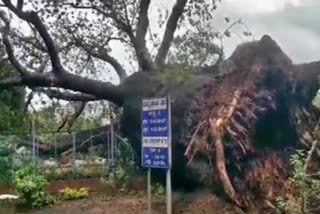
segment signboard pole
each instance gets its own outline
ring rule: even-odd
[[[148,173],[147,177],[148,187],[147,186],[148,190],[147,190],[148,192],[148,214],[152,214],[151,205],[151,168],[148,168]]]
[[[171,169],[167,169],[166,178],[166,184],[167,200],[167,214],[172,214],[172,200],[171,195],[172,197],[171,184]]]
[[[169,137],[168,135],[169,141],[168,152],[169,166],[166,173],[166,183],[167,201],[167,214],[172,214],[172,197],[171,178],[171,172],[172,154],[172,132],[171,109],[171,101],[170,97],[167,98],[168,112],[168,121]]]

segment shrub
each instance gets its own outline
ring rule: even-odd
[[[62,200],[73,200],[87,198],[89,197],[89,188],[82,188],[78,189],[68,188],[68,187],[66,188],[60,191],[60,192]]]
[[[131,178],[137,174],[137,167],[135,161],[135,155],[134,151],[128,142],[124,142],[119,145],[120,146],[117,151],[116,154],[116,164],[113,173],[111,173],[107,179],[107,185],[112,187],[113,188],[122,192],[127,192],[128,190],[128,186]]]
[[[290,160],[293,170],[292,176],[290,179],[294,186],[295,190],[297,194],[295,198],[286,199],[282,197],[278,197],[276,207],[278,213],[303,214],[308,214],[312,212],[309,209],[309,205],[311,205],[312,201],[316,201],[319,200],[320,181],[318,177],[308,174],[305,168],[306,162],[306,152],[299,150],[293,155]]]
[[[7,138],[0,136],[0,179],[0,183],[10,183],[12,178],[13,167],[12,162],[13,153],[14,153],[12,146]]]
[[[53,202],[53,197],[44,191],[45,188],[48,184],[47,180],[41,175],[40,174],[37,169],[31,166],[25,166],[19,170],[15,173],[14,182],[14,186],[15,190],[20,197],[22,205],[34,208],[37,208],[42,207],[49,204]]]
[[[152,191],[155,196],[162,196],[166,194],[165,186],[164,188],[160,183],[155,183],[157,184],[152,185]]]
[[[119,166],[120,167],[116,168],[114,173],[110,174],[109,178],[108,176],[107,184],[121,191],[127,191],[128,189],[128,187],[130,176],[125,170],[125,169]]]

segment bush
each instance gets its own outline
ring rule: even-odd
[[[309,205],[311,205],[313,201],[318,201],[319,199],[320,179],[316,176],[308,174],[305,168],[306,162],[306,152],[299,150],[293,155],[290,160],[293,170],[292,176],[290,179],[294,186],[296,193],[296,197],[288,199],[282,197],[278,197],[276,207],[278,213],[303,214],[308,214],[312,212],[309,209]]]
[[[12,178],[13,167],[12,163],[12,159],[14,151],[12,147],[12,146],[7,138],[0,136],[0,179],[0,183],[10,183]]]
[[[15,173],[14,182],[14,186],[15,190],[20,197],[22,205],[29,207],[35,208],[39,208],[52,203],[54,198],[44,191],[48,184],[47,180],[41,175],[40,174],[37,169],[31,166],[25,166],[19,170]]]
[[[115,172],[109,175],[107,182],[107,184],[121,191],[126,191],[128,190],[128,186],[130,178],[130,176],[125,170],[125,169],[119,166],[119,167],[115,169]]]
[[[60,192],[62,200],[73,200],[87,198],[89,197],[89,188],[71,189],[73,188],[66,188],[62,190],[60,190]]]
[[[155,183],[157,184],[152,185],[152,193],[156,196],[162,196],[166,194],[165,186],[164,188],[160,183]]]
[[[135,162],[135,156],[134,151],[128,142],[123,142],[125,143],[121,143],[116,153],[116,164],[113,173],[110,174],[107,180],[107,185],[111,186],[113,188],[122,192],[127,192],[128,190],[128,186],[131,178],[137,174],[137,169],[138,169]]]

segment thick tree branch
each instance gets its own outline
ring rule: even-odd
[[[147,33],[148,25],[149,27],[148,11],[150,3],[150,0],[141,0],[140,5],[139,15],[139,19],[137,24],[136,33],[136,41],[137,43],[141,43],[141,45],[145,45],[145,38]]]
[[[98,99],[105,99],[116,104],[121,106],[123,103],[123,94],[121,88],[108,83],[90,79],[66,72],[62,66],[57,50],[52,39],[41,20],[35,12],[24,12],[15,7],[10,0],[3,0],[4,4],[21,19],[33,25],[37,30],[44,41],[53,67],[53,73],[36,73],[26,72],[22,75],[24,76],[7,79],[0,82],[0,88],[7,88],[15,86],[27,86],[31,88],[44,87],[55,87],[93,95]],[[22,67],[14,66],[20,69]],[[10,53],[11,49],[7,52]]]
[[[150,54],[146,46],[146,43],[145,38],[147,33],[148,25],[149,27],[148,11],[150,4],[150,0],[141,0],[140,3],[139,13],[139,17],[137,26],[135,39],[134,41],[134,45],[140,68],[144,71],[154,71],[156,68],[153,62]]]
[[[22,11],[24,2],[24,0],[17,0],[17,10]]]
[[[62,74],[61,78],[57,78],[50,73],[30,73],[22,78],[18,77],[8,79],[0,81],[0,89],[4,89],[16,86],[27,86],[31,88],[44,87],[55,87],[74,91],[92,95],[96,97],[96,99],[104,99],[114,103],[119,106],[122,106],[123,102],[123,92],[121,87],[100,81],[90,79],[66,72]]]
[[[176,30],[179,19],[181,16],[184,10],[184,8],[187,2],[187,0],[177,0],[176,4],[174,6],[167,22],[165,31],[159,50],[156,57],[155,61],[157,65],[162,66],[164,63],[170,47],[174,37],[174,34]]]
[[[20,10],[13,5],[10,0],[3,0],[3,3],[14,13],[21,19],[27,22],[32,24],[38,31],[44,42],[46,46],[51,60],[54,75],[55,74],[56,75],[60,74],[64,72],[57,50],[51,37],[46,28],[40,19],[36,12],[24,12]]]
[[[26,75],[28,71],[21,65],[15,57],[14,54],[12,47],[7,34],[6,34],[4,35],[3,36],[3,42],[6,48],[6,51],[8,55],[8,58],[11,63],[14,67],[22,76]]]
[[[107,2],[102,2],[104,3],[104,7],[108,9],[109,10],[108,12],[93,4],[92,7],[95,11],[102,15],[106,18],[108,18],[114,21],[116,25],[116,26],[119,30],[124,32],[127,34],[131,41],[134,41],[134,36],[132,26],[128,24],[130,23],[125,23],[118,15],[118,11],[116,11],[113,9],[111,4]]]
[[[0,18],[4,23],[5,25],[2,30],[3,32],[3,42],[5,46],[8,57],[8,58],[11,63],[20,74],[20,75],[24,75],[28,72],[25,69],[18,61],[15,57],[14,55],[14,51],[13,50],[10,42],[8,36],[10,29],[10,23],[8,19],[4,13],[2,12],[0,12]]]
[[[58,84],[54,87],[60,87],[62,88],[80,92],[93,95],[100,99],[105,99],[110,101],[120,106],[123,104],[123,92],[120,86],[116,86],[110,83],[102,82],[103,81],[94,80],[83,77],[78,76],[70,73],[64,73],[61,81],[56,83]]]
[[[70,101],[79,101],[83,102],[99,100],[99,99],[92,95],[85,94],[79,93],[62,92],[58,90],[54,89],[50,89],[38,88],[34,90],[34,91],[43,93],[47,95],[48,97],[52,99],[53,98]]]

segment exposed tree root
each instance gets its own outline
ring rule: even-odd
[[[220,65],[221,72],[228,71],[227,73],[216,76],[212,81],[204,86],[200,96],[193,108],[193,121],[201,121],[193,131],[193,135],[184,154],[191,162],[199,152],[207,157],[209,161],[215,161],[213,170],[217,172],[218,179],[227,195],[239,206],[249,206],[256,197],[260,197],[261,201],[268,207],[273,207],[272,201],[279,193],[287,191],[293,194],[290,184],[285,183],[288,177],[289,161],[289,154],[285,148],[298,145],[298,141],[310,148],[315,139],[313,131],[316,123],[315,118],[310,107],[301,101],[291,76],[295,70],[290,60],[270,38],[264,38],[259,42],[241,46],[228,60],[234,66]],[[312,154],[318,148],[314,144]]]
[[[241,92],[237,90],[234,94],[231,104],[228,108],[227,106],[227,112],[225,117],[222,117],[217,120],[210,119],[211,135],[214,140],[215,138],[216,160],[216,165],[218,172],[220,180],[222,183],[225,190],[225,191],[233,201],[240,205],[237,199],[236,193],[234,188],[231,182],[226,169],[226,163],[223,142],[223,138],[225,130],[225,126],[229,123],[231,118],[240,99]]]
[[[237,202],[236,195],[236,193],[231,182],[226,169],[225,157],[224,148],[222,140],[222,133],[223,131],[219,125],[219,123],[214,123],[211,119],[210,124],[211,122],[212,134],[215,138],[216,137],[215,145],[216,153],[216,165],[219,177],[222,184],[225,190],[225,191],[228,195],[233,201]]]

